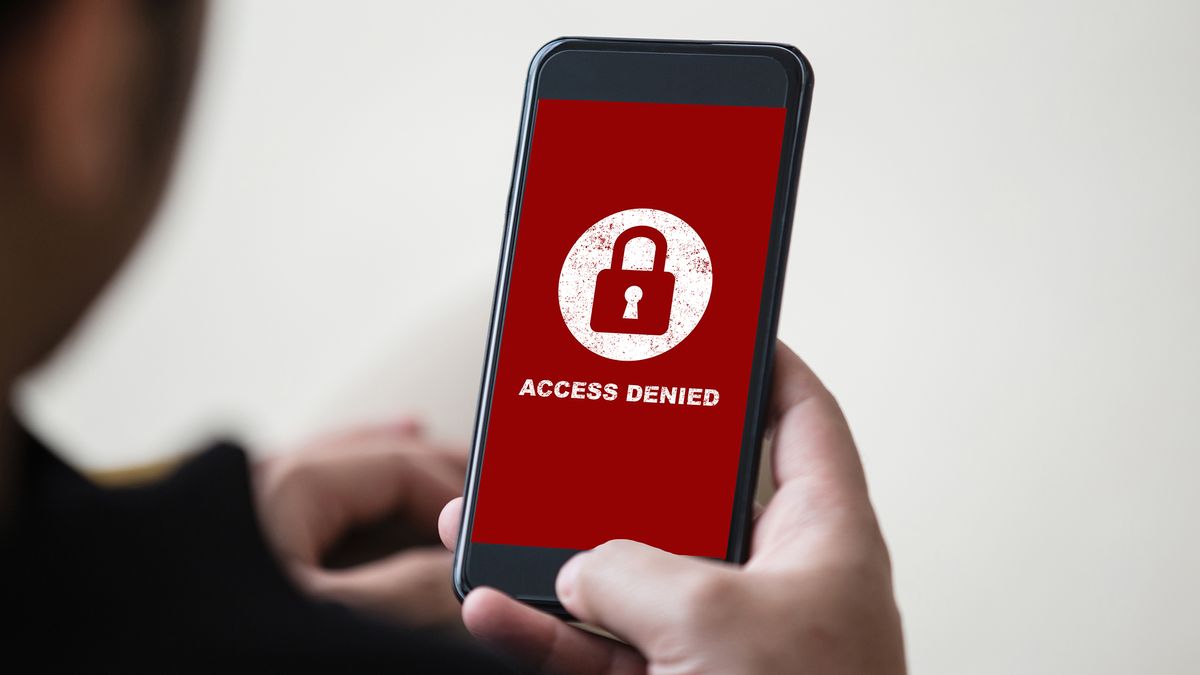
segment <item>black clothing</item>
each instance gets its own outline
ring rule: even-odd
[[[277,564],[259,532],[245,454],[235,445],[219,444],[180,467],[168,478],[153,485],[124,489],[101,489],[68,467],[26,432],[18,456],[21,472],[15,527],[2,541],[4,608],[10,626],[0,640],[5,664],[32,663],[38,672],[55,672],[60,664],[87,663],[90,670],[117,669],[164,672],[259,669],[271,672],[513,673],[497,658],[464,641],[437,633],[406,630],[333,603],[313,601],[294,588]]]

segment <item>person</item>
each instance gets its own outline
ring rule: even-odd
[[[772,402],[774,495],[755,522],[752,557],[744,567],[679,557],[634,542],[614,541],[573,557],[558,576],[557,591],[571,613],[621,639],[585,632],[485,588],[473,591],[461,607],[461,620],[477,641],[432,628],[459,611],[449,592],[449,552],[423,545],[437,535],[452,548],[461,513],[462,451],[432,443],[411,421],[357,430],[252,466],[235,443],[218,442],[154,484],[116,489],[99,487],[71,469],[20,424],[7,404],[0,418],[0,553],[8,661],[52,671],[86,660],[93,667],[182,672],[254,667],[305,672],[823,673],[892,674],[905,672],[904,648],[889,561],[851,434],[834,398],[795,354],[781,344],[776,356]],[[0,7],[0,318],[0,387],[6,393],[60,343],[123,260],[153,213],[169,174],[199,43],[203,3],[148,0],[11,0]],[[416,545],[372,559],[330,566],[330,555],[355,531],[383,520],[400,524]]]

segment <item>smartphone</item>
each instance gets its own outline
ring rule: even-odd
[[[632,539],[681,555],[740,562],[746,559],[782,286],[812,85],[812,69],[798,49],[782,44],[562,38],[540,48],[529,69],[453,577],[460,600],[475,587],[490,586],[547,612],[565,616],[554,590],[557,572],[572,555],[612,539]]]

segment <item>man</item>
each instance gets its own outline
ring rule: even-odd
[[[438,532],[451,547],[461,514],[462,454],[432,446],[411,423],[359,431],[250,469],[241,450],[228,442],[215,445],[157,484],[120,490],[101,490],[64,465],[5,412],[0,419],[0,534],[6,615],[16,630],[4,636],[9,663],[32,657],[40,671],[75,662],[134,670],[197,671],[233,666],[297,671],[504,672],[513,667],[555,672],[904,673],[903,646],[887,556],[849,430],[833,398],[790,349],[779,347],[773,403],[776,495],[757,521],[751,561],[742,568],[681,558],[632,542],[612,542],[573,558],[557,579],[560,598],[575,615],[624,639],[623,643],[581,631],[486,588],[474,591],[461,609],[464,623],[478,639],[515,659],[515,667],[468,641],[419,629],[450,612],[448,553],[418,546],[359,565],[331,569],[323,564],[337,543],[356,528],[391,517],[416,534]],[[127,253],[155,209],[169,171],[203,21],[200,3],[145,0],[9,0],[0,11],[0,382],[6,395],[18,376],[40,362],[60,342]]]

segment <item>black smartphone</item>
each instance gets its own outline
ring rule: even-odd
[[[459,598],[485,584],[549,612],[566,616],[554,591],[557,572],[571,555],[612,539],[635,539],[677,554],[740,562],[746,559],[783,279],[812,85],[812,69],[798,49],[782,44],[562,38],[541,47],[529,68],[453,579]]]

